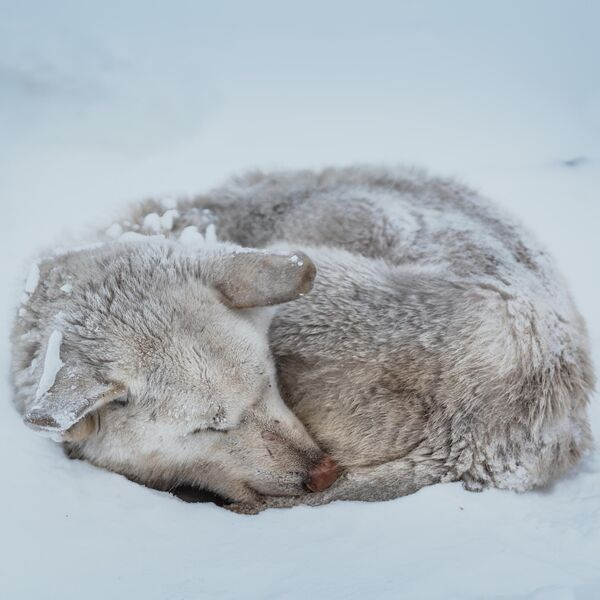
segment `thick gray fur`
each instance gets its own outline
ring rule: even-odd
[[[473,191],[452,180],[435,178],[415,169],[355,168],[269,174],[251,173],[205,195],[177,202],[177,213],[163,234],[174,240],[190,225],[204,231],[214,225],[220,240],[250,248],[298,248],[316,263],[317,275],[312,293],[278,307],[268,332],[280,393],[320,448],[334,457],[345,472],[329,490],[298,496],[298,482],[276,486],[249,484],[259,494],[235,493],[248,487],[231,453],[218,461],[228,485],[220,485],[214,477],[178,475],[176,466],[161,472],[164,488],[175,479],[204,485],[240,503],[242,511],[301,503],[320,504],[339,499],[384,500],[411,493],[432,483],[461,480],[470,491],[493,487],[522,491],[544,486],[573,466],[593,443],[586,411],[594,380],[584,323],[550,257],[529,232]],[[29,366],[37,351],[19,341],[32,329],[55,318],[56,305],[45,311],[49,298],[36,299],[32,298],[16,328],[13,370],[18,402],[26,413],[39,374]],[[165,319],[174,311],[203,311],[206,303],[196,305],[185,283],[190,275],[183,273],[181,297],[165,299],[169,278],[134,270],[126,274],[154,298],[153,308]],[[141,481],[151,481],[147,457],[124,468],[112,454],[107,458],[96,433],[91,432],[73,446],[79,455]],[[124,260],[126,243],[111,242],[85,253],[99,287],[109,262]],[[144,233],[166,209],[158,201],[146,201],[121,223],[124,228]],[[169,332],[169,342],[154,369],[174,373],[179,368],[162,366],[184,359],[171,346],[179,347],[183,357],[193,340],[179,341]],[[85,336],[68,347],[93,369],[115,360],[111,348],[100,356],[89,350]],[[249,470],[282,469],[286,456],[276,465],[254,454]],[[145,260],[164,243],[149,242],[135,249]],[[221,318],[220,329],[235,326],[220,314],[203,313],[200,323]],[[103,419],[115,439],[122,435],[107,414]],[[121,387],[132,390],[127,375],[111,375]],[[319,456],[302,432],[301,441],[313,458]],[[233,424],[226,436],[238,436],[243,418]],[[203,293],[211,294],[211,280],[202,278]],[[99,412],[118,412],[109,401]],[[160,272],[171,269],[159,261],[152,267]],[[137,328],[124,335],[126,348]],[[186,335],[206,335],[200,326]],[[97,310],[107,312],[99,293]],[[42,276],[44,290],[56,289]],[[240,434],[238,448],[251,442]],[[239,361],[242,349],[229,353]],[[262,369],[270,360],[263,351]],[[45,344],[36,338],[38,354]],[[140,418],[129,410],[128,420]],[[206,250],[197,250],[200,263]],[[102,378],[112,381],[105,369]]]

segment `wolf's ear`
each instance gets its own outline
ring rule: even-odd
[[[82,421],[85,417],[105,404],[122,396],[127,392],[123,385],[100,381],[89,366],[70,367],[64,364],[56,374],[54,382],[48,390],[40,394],[33,402],[24,415],[23,419],[26,424],[34,429],[61,437],[69,430]]]
[[[293,300],[311,291],[317,269],[311,259],[299,251],[283,253],[256,250],[241,252],[223,256],[212,263],[208,277],[209,281],[225,298],[228,304],[235,308],[248,308],[275,305]]]

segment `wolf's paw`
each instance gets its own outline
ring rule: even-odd
[[[238,514],[249,515],[256,515],[264,510],[268,507],[265,503],[251,502],[239,502],[237,503],[224,504],[223,507],[230,511]]]
[[[464,489],[470,492],[477,492],[475,493],[481,492],[486,488],[485,484],[481,481],[473,478],[469,478],[463,477],[462,484]]]

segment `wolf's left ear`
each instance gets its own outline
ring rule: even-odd
[[[293,300],[309,292],[312,288],[316,273],[316,267],[309,257],[298,251],[284,253],[258,250],[251,250],[221,256],[210,265],[207,275],[208,280],[224,297],[229,305],[235,308],[248,308],[275,305]]]
[[[66,432],[83,421],[86,416],[111,401],[123,396],[126,392],[125,387],[119,384],[104,382],[100,380],[88,365],[79,365],[75,366],[63,365],[55,376],[54,382],[48,390],[43,392],[32,403],[24,415],[23,419],[26,424],[34,429],[61,437],[65,437]]]

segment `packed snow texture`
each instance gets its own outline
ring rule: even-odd
[[[600,340],[600,235],[600,68],[599,4],[590,2],[313,2],[115,2],[0,2],[0,194],[2,205],[2,340],[0,356],[5,374],[9,364],[8,332],[30,265],[40,247],[63,248],[93,240],[89,230],[115,223],[129,201],[157,195],[165,212],[174,208],[174,196],[201,193],[228,175],[249,168],[295,168],[359,162],[414,163],[464,180],[521,217],[556,256],[588,324],[597,363]],[[250,517],[232,514],[211,504],[187,504],[167,494],[152,491],[83,462],[67,460],[58,445],[25,427],[12,406],[6,377],[1,384],[0,597],[15,600],[35,598],[172,600],[206,598],[438,598],[567,600],[600,598],[600,451],[582,462],[581,468],[547,490],[522,495],[494,490],[473,495],[456,483],[433,486],[388,503],[338,503],[322,507],[272,510]],[[161,235],[170,229],[172,212],[148,218],[146,234]],[[600,439],[600,411],[596,397],[590,411],[596,439]],[[192,244],[207,241],[191,230],[182,234]],[[123,231],[112,226],[106,234],[118,239]],[[27,288],[35,288],[35,270]]]

